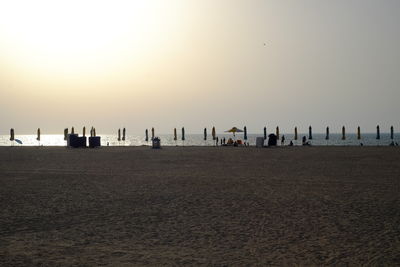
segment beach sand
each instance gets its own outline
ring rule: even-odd
[[[182,265],[246,266],[285,265],[398,265],[400,261],[400,149],[396,147],[291,147],[266,149],[225,147],[168,147],[155,151],[147,147],[105,147],[98,149],[69,149],[61,147],[0,147],[0,265],[50,266],[75,265],[85,266]]]

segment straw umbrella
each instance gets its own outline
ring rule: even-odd
[[[267,138],[267,129],[265,125],[264,130],[264,140],[268,139]]]
[[[151,140],[153,140],[155,136],[154,132],[154,128],[153,126],[151,130],[152,134]]]
[[[294,140],[298,140],[298,131],[296,126],[294,129]]]
[[[204,141],[208,140],[207,139],[207,130],[208,129],[204,128]]]
[[[224,132],[229,132],[233,133],[234,138],[235,138],[235,134],[241,132],[243,132],[243,130],[239,129],[236,127],[232,127],[232,128]]]
[[[74,131],[74,127],[72,127],[71,130],[71,134],[75,134]]]
[[[12,143],[12,145],[15,139],[14,134],[14,130],[12,127],[10,130],[10,140]]]
[[[41,137],[40,139],[41,132],[39,127],[37,130],[37,137],[36,139],[38,142],[40,146],[40,141]]]
[[[118,129],[118,138],[117,139],[119,143],[121,140],[121,131],[122,130]]]
[[[146,129],[145,132],[145,141],[148,142],[148,129]]]
[[[342,129],[342,140],[345,140],[346,139],[345,130],[345,126],[343,126]]]
[[[309,140],[312,140],[313,139],[312,134],[312,128],[313,127],[309,126]]]
[[[84,125],[82,132],[82,136],[85,137],[86,133],[86,128]]]
[[[212,130],[212,136],[213,140],[216,140],[216,134],[215,127],[213,127]]]
[[[360,140],[361,140],[361,133],[360,126],[358,126],[357,131],[357,139]]]
[[[244,126],[244,140],[245,140],[249,139],[247,137],[247,128],[248,127]]]
[[[122,141],[125,141],[126,139],[126,130],[127,129],[123,128],[122,137]]]
[[[64,140],[67,140],[68,132],[68,128],[65,128],[64,131]]]
[[[276,132],[277,140],[279,140],[279,127],[277,126],[276,128]]]
[[[391,126],[390,131],[390,137],[392,141],[394,138],[394,130],[393,126]]]
[[[96,130],[97,129],[93,128],[93,135],[96,136]]]

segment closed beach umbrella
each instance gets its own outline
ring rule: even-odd
[[[204,139],[206,142],[207,138],[207,130],[208,129],[204,128]]]
[[[212,130],[212,136],[213,140],[216,140],[216,134],[215,127],[213,127]]]
[[[68,130],[68,128],[65,128],[64,131],[64,140],[67,140]]]
[[[126,130],[127,129],[123,128],[122,139],[122,141],[125,141],[126,137]]]
[[[84,125],[82,133],[83,137],[85,137],[86,133],[86,128]]]
[[[279,139],[279,127],[276,127],[276,134],[278,141]]]
[[[183,126],[182,128],[182,141],[186,140],[185,139],[185,130]]]
[[[97,129],[93,128],[93,135],[96,136],[96,130]]]
[[[248,127],[244,126],[244,140],[247,140],[247,128]]]
[[[345,140],[346,139],[345,132],[345,126],[343,126],[342,129],[342,140]]]
[[[329,140],[329,127],[326,127],[326,135],[325,139],[328,140]]]
[[[71,130],[71,134],[75,134],[74,131],[74,127],[72,127]]]
[[[376,139],[379,140],[380,140],[380,128],[378,124],[377,129],[377,134]]]
[[[148,129],[146,129],[145,132],[145,141],[148,142]]]
[[[294,140],[298,140],[298,134],[297,127],[295,127],[294,132]]]
[[[174,140],[177,141],[177,131],[175,127],[174,130]]]
[[[313,139],[312,136],[312,128],[313,127],[309,126],[309,139],[312,140]]]
[[[264,127],[264,140],[268,139],[267,138],[267,129],[268,128]]]
[[[121,131],[122,130],[118,129],[118,141],[121,141]]]
[[[15,139],[14,134],[14,130],[12,127],[10,130],[10,141],[14,141]]]
[[[360,128],[358,125],[357,132],[357,139],[360,140],[361,138],[361,133]]]
[[[154,128],[153,126],[151,131],[152,133],[151,141],[152,140],[153,140],[155,136],[154,131],[155,133]]]
[[[390,131],[390,137],[392,141],[394,138],[394,130],[393,126],[391,126]]]
[[[38,128],[37,131],[37,141],[40,141],[40,137],[41,131],[40,133],[40,128]]]

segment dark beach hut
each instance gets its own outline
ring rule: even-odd
[[[345,130],[345,126],[343,126],[342,129],[342,140],[345,140],[346,139]]]
[[[244,126],[244,140],[245,140],[249,139],[247,137],[247,128],[248,127]]]
[[[380,128],[378,124],[377,126],[376,129],[377,127],[377,132],[376,139],[379,140],[380,140]]]

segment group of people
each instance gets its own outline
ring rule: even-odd
[[[217,136],[216,139],[216,145],[218,146],[219,142],[221,146],[240,146],[244,145],[245,146],[249,146],[249,142],[244,141],[244,142],[241,140],[234,140],[231,138],[230,137],[227,141],[225,137],[224,137],[220,139]]]
[[[309,140],[308,142],[306,136],[303,136],[302,139],[302,145],[305,146],[311,146],[311,144]],[[286,140],[284,135],[282,135],[281,140],[281,145],[284,146],[285,144],[285,140]],[[288,146],[294,146],[293,140],[291,140]]]

